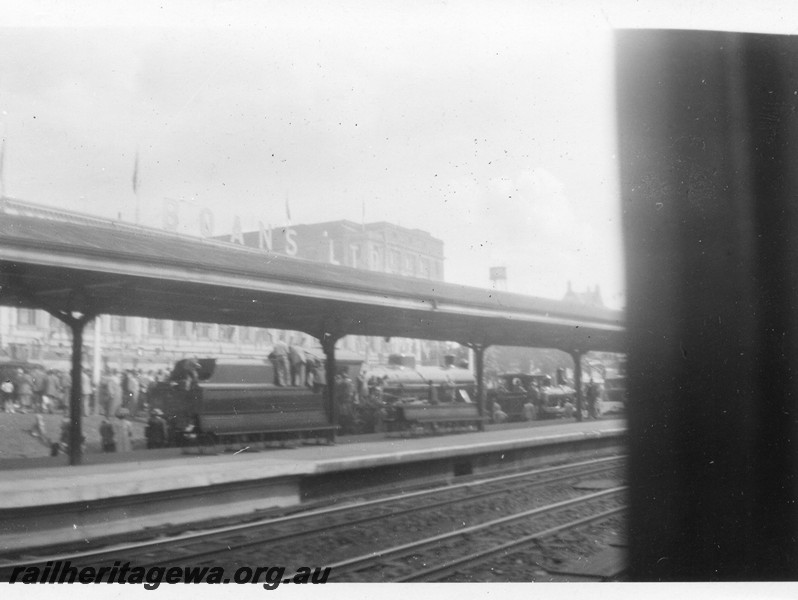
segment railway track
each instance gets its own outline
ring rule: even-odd
[[[391,581],[400,582],[423,581],[440,581],[474,565],[485,562],[502,553],[536,542],[560,532],[578,527],[616,515],[626,509],[617,499],[626,489],[625,485],[497,519],[450,533],[434,536],[403,545],[374,552],[329,565],[337,578],[349,581]],[[598,505],[602,509],[588,516],[573,517],[574,512],[589,507],[593,504]],[[433,564],[442,554],[448,557],[441,562]],[[607,509],[604,505],[613,503],[620,504]],[[531,533],[523,533],[529,530],[536,530]]]
[[[463,530],[494,520],[495,512],[515,512],[518,505],[533,503],[542,490],[547,490],[540,503],[551,502],[552,493],[561,502],[570,500],[574,493],[569,482],[621,470],[624,457],[600,459],[489,478],[370,500],[349,503],[286,516],[141,542],[117,545],[85,552],[71,552],[54,555],[27,555],[0,562],[0,580],[4,580],[15,567],[61,560],[76,565],[101,566],[122,560],[138,566],[184,563],[199,564],[264,564],[266,560],[282,562],[289,556],[299,564],[325,564],[332,558],[345,561],[362,551],[364,545],[380,546],[398,538],[384,533],[392,530],[407,538],[417,537],[417,524],[435,514],[458,515],[456,521],[443,524],[443,528]],[[313,551],[320,546],[327,552]]]

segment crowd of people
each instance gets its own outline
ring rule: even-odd
[[[148,398],[156,383],[168,379],[168,370],[117,369],[107,368],[95,386],[88,368],[81,372],[81,404],[83,416],[97,415],[103,417],[98,429],[103,452],[124,452],[132,449],[133,437],[132,419],[144,416],[148,418],[146,429],[147,447],[161,447],[166,444],[167,426],[162,411],[155,409],[149,411]],[[35,365],[28,368],[5,369],[0,378],[0,409],[7,413],[36,414],[36,419],[30,433],[49,447],[51,455],[68,452],[71,439],[71,422],[68,417],[72,388],[72,379],[67,371],[56,369],[48,369]],[[56,437],[48,435],[46,423],[42,416],[48,414],[64,414]]]
[[[165,369],[144,371],[140,369],[119,370],[111,368],[106,370],[95,385],[87,368],[83,370],[81,376],[82,411],[84,416],[97,414],[107,417],[115,416],[120,409],[125,409],[133,418],[146,411],[148,395],[154,385],[167,379],[168,373]],[[37,413],[52,414],[68,411],[71,394],[72,380],[68,371],[34,367],[29,370],[18,368],[12,373],[5,373],[0,382],[0,394],[3,412]]]

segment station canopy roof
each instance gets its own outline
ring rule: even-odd
[[[319,337],[326,332],[336,337],[350,334],[442,340],[483,344],[559,348],[565,350],[624,351],[623,314],[617,311],[435,281],[405,277],[299,259],[219,241],[180,235],[118,222],[95,219],[74,222],[8,213],[0,215],[0,305],[52,309],[76,313],[107,314],[297,330]]]

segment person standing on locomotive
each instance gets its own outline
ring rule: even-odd
[[[289,359],[288,355],[289,351],[287,346],[283,341],[279,340],[274,345],[272,352],[269,354],[269,358],[272,362],[274,367],[274,379],[275,385],[283,387],[289,385]]]
[[[300,387],[305,384],[306,374],[306,365],[307,359],[303,348],[292,344],[289,348],[289,355],[291,379],[291,384],[294,386]]]

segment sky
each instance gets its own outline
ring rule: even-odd
[[[37,2],[4,8],[5,26],[0,29],[0,133],[3,137],[2,192],[21,200],[162,227],[165,200],[178,201],[180,231],[200,236],[199,215],[205,208],[213,214],[214,235],[230,233],[236,215],[248,230],[262,223],[278,227],[293,224],[348,219],[355,222],[387,221],[427,231],[444,242],[446,281],[489,288],[489,267],[506,266],[508,291],[561,299],[569,281],[578,292],[599,285],[605,304],[616,309],[625,306],[614,92],[612,30],[619,27],[670,27],[789,31],[796,23],[783,3],[763,2],[755,9],[707,1],[701,10],[688,3],[592,2],[500,2],[394,1],[356,2],[221,1],[117,3],[85,2]]]

